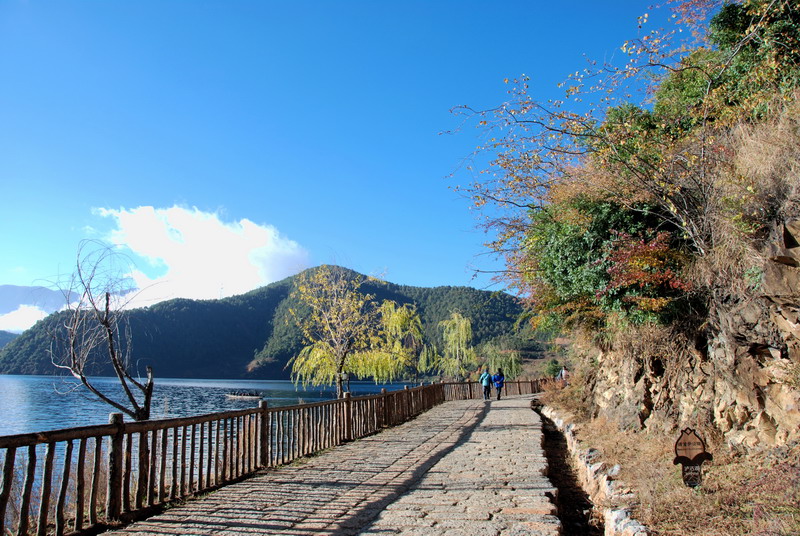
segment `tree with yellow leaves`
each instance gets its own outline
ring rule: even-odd
[[[475,351],[472,345],[473,334],[471,320],[458,312],[454,311],[448,319],[439,322],[439,326],[442,330],[444,343],[444,354],[440,366],[443,374],[460,381],[468,377],[470,371],[475,369],[477,362]]]
[[[309,270],[298,277],[293,296],[308,309],[291,310],[296,322],[303,334],[306,345],[291,361],[293,379],[305,385],[336,385],[337,398],[342,398],[350,374],[360,379],[372,378],[377,382],[390,381],[399,377],[421,344],[421,324],[415,309],[409,306],[400,306],[388,299],[379,304],[374,295],[363,293],[360,289],[367,280],[341,267],[324,265],[314,270]]]

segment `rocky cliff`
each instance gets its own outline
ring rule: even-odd
[[[594,415],[603,414],[630,428],[657,427],[668,430],[689,426],[702,430],[708,438],[746,449],[800,441],[800,218],[775,226],[762,253],[764,262],[747,298],[718,300],[710,316],[711,320],[692,335],[665,328],[645,329],[623,341],[617,341],[602,350],[584,348],[583,353],[588,356],[586,371],[587,388],[583,401]]]

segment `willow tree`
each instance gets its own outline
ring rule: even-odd
[[[418,356],[417,365],[416,363],[417,378],[421,374],[436,374],[441,371],[442,357],[435,345],[424,345]]]
[[[392,346],[392,352],[396,355],[401,355],[405,356],[406,365],[410,365],[417,371],[421,355],[424,351],[422,323],[414,305],[399,306],[395,301],[385,300],[381,306],[381,314],[388,343]]]
[[[352,375],[360,379],[372,378],[377,382],[390,381],[399,377],[410,362],[415,351],[421,342],[421,325],[415,310],[408,306],[400,306],[389,300],[378,302],[373,295],[361,291],[366,279],[340,267],[324,265],[317,269],[304,272],[297,279],[293,296],[302,306],[291,311],[304,337],[306,346],[291,361],[293,379],[305,385],[336,385],[337,398],[344,396],[346,380]]]
[[[443,332],[444,352],[440,365],[443,375],[463,380],[477,364],[476,353],[471,345],[473,337],[470,319],[457,312],[453,312],[449,319],[441,321],[439,325]]]
[[[51,361],[55,367],[69,373],[100,400],[138,421],[149,420],[154,383],[152,367],[146,366],[144,379],[136,371],[130,353],[132,348],[130,330],[123,310],[129,299],[131,289],[126,274],[130,270],[125,258],[109,245],[96,241],[84,241],[79,248],[75,270],[66,282],[58,284],[66,300],[66,310],[61,313],[61,322],[51,334],[52,339],[50,353]],[[111,367],[121,388],[122,396],[114,389],[107,389],[94,381],[91,375],[97,367]]]
[[[521,375],[522,371],[522,361],[520,351],[513,349],[504,348],[495,343],[488,343],[481,348],[482,357],[484,358],[487,365],[492,372],[496,372],[499,369],[503,369],[504,375],[507,379],[514,379]]]

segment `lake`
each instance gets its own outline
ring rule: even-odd
[[[77,381],[68,377],[45,376],[0,375],[0,435],[36,432],[64,428],[108,423],[108,414],[117,410],[97,399]],[[258,404],[257,400],[228,398],[224,394],[237,391],[259,391],[271,406],[285,406],[334,399],[335,387],[297,387],[289,380],[233,380],[156,378],[151,413],[152,418],[181,417],[254,407]],[[383,387],[389,390],[402,389],[405,384],[377,385],[373,382],[351,382],[351,390],[354,395],[380,392]],[[94,383],[101,389],[114,393],[121,400],[122,391],[115,378],[94,378]]]

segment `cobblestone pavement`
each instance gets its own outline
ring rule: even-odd
[[[530,410],[530,396],[497,401],[472,400],[445,403],[404,424],[285,467],[263,471],[252,477],[110,534],[123,535],[240,535],[263,534],[294,535],[416,534],[423,535],[449,534],[557,535],[559,524],[549,497],[556,492],[544,475],[547,466],[541,447],[541,425],[538,415]]]
[[[409,491],[387,507],[375,521],[360,534],[367,535],[403,534],[408,535],[558,535],[562,526],[556,515],[557,509],[551,499],[555,499],[556,491],[546,476],[547,463],[542,446],[541,420],[530,408],[530,397],[491,401],[490,410],[470,434],[426,473]]]

